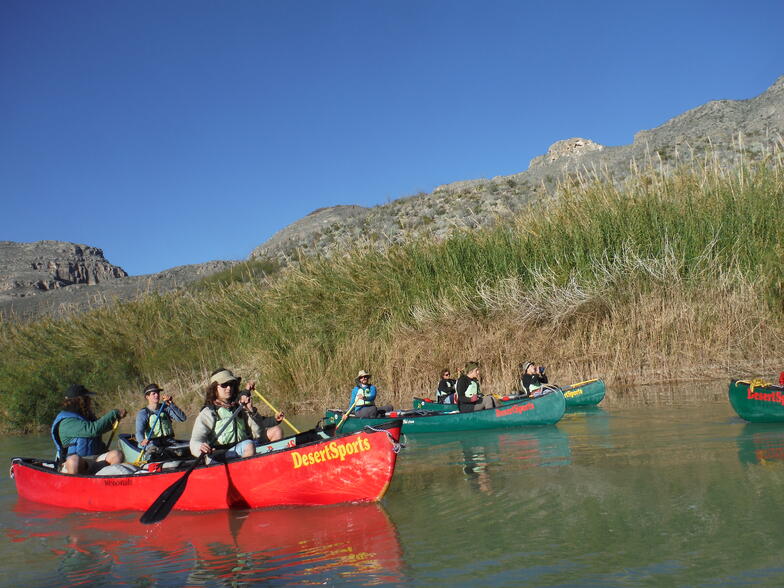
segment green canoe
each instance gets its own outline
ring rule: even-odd
[[[600,378],[577,383],[562,388],[555,386],[545,385],[546,388],[557,388],[563,393],[565,400],[567,409],[580,406],[594,406],[599,404],[603,399],[605,395],[605,384]],[[455,404],[444,404],[435,402],[429,399],[414,397],[413,402],[413,408],[434,411],[446,411],[455,410]],[[510,395],[499,398],[502,403],[517,401],[521,398],[516,395]]]
[[[565,402],[563,394],[560,390],[552,390],[538,398],[510,401],[494,409],[463,413],[458,412],[454,404],[453,411],[434,411],[417,409],[402,411],[395,411],[382,418],[372,419],[349,416],[342,425],[342,432],[352,432],[394,418],[403,418],[403,432],[407,434],[416,433],[458,431],[537,425],[548,425],[557,423],[565,413]],[[342,410],[326,410],[324,425],[338,423],[344,414]]]
[[[771,384],[758,379],[753,381],[734,380],[730,382],[728,395],[730,403],[737,414],[748,422],[784,422],[784,387]]]
[[[118,448],[122,451],[124,458],[124,462],[133,464],[151,461],[159,461],[183,459],[189,459],[191,458],[188,440],[180,440],[174,441],[172,445],[163,449],[152,456],[148,455],[141,459],[142,451],[136,441],[134,435],[130,434],[120,434],[118,437]]]

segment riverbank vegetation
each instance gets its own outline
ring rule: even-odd
[[[710,159],[685,165],[675,173],[659,173],[654,166],[639,171],[620,186],[598,175],[573,176],[559,187],[557,198],[537,200],[522,214],[484,230],[461,231],[441,242],[417,240],[382,251],[359,247],[328,259],[303,259],[300,265],[269,275],[267,270],[235,282],[223,278],[187,291],[151,296],[66,319],[0,324],[0,386],[4,399],[5,422],[17,430],[49,425],[64,387],[78,381],[102,393],[102,407],[143,405],[142,386],[153,380],[178,395],[179,404],[198,406],[205,377],[213,368],[224,365],[260,382],[259,389],[270,401],[287,409],[321,410],[327,405],[343,406],[358,369],[372,371],[383,401],[407,407],[411,396],[431,393],[443,366],[455,370],[468,359],[481,360],[486,391],[509,392],[519,363],[528,359],[547,364],[551,380],[564,384],[596,376],[618,385],[771,373],[784,367],[784,166],[780,152],[759,163],[726,169]]]

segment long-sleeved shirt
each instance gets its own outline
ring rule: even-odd
[[[150,415],[154,415],[157,411],[152,411],[148,408],[144,407],[137,412],[135,424],[135,435],[137,442],[141,443],[146,437],[151,425],[150,420]],[[172,420],[183,422],[187,419],[184,412],[172,402],[165,404],[161,414],[161,418],[165,418],[164,413]],[[152,422],[155,422],[154,417]]]
[[[61,421],[58,427],[58,436],[63,446],[67,448],[74,439],[81,438],[96,438],[111,430],[115,421],[119,419],[119,410],[111,410],[97,419],[92,421],[86,419],[74,418],[66,418]]]
[[[191,453],[194,457],[198,457],[201,453],[201,444],[206,443],[212,445],[216,441],[215,437],[219,431],[215,431],[216,417],[216,411],[206,405],[198,414],[192,431],[189,445]],[[246,420],[252,438],[259,438],[264,429],[265,419],[256,410],[252,413],[241,411],[236,418]]]

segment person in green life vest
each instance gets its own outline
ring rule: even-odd
[[[170,444],[174,439],[173,420],[184,422],[187,416],[180,408],[176,406],[171,395],[163,394],[164,390],[154,383],[145,387],[143,391],[147,405],[137,412],[135,426],[135,437],[140,447],[145,447],[149,444],[155,447],[161,448]]]
[[[72,474],[93,474],[107,465],[120,464],[123,460],[123,454],[117,450],[109,450],[101,437],[105,433],[111,431],[116,423],[126,416],[125,409],[111,410],[99,418],[95,416],[91,397],[96,394],[82,385],[72,385],[65,391],[62,409],[54,419],[50,433],[56,449],[55,460],[63,473]]]
[[[468,412],[479,411],[496,407],[495,399],[490,395],[486,396],[481,393],[479,380],[480,374],[480,367],[478,363],[471,361],[466,364],[462,374],[455,384],[459,412]]]
[[[197,416],[192,432],[189,446],[192,454],[197,457],[202,453],[210,454],[217,450],[224,450],[226,459],[255,456],[255,448],[254,438],[264,441],[272,441],[282,438],[282,430],[279,426],[265,427],[270,421],[279,422],[283,420],[283,413],[279,413],[272,419],[264,419],[253,404],[250,392],[255,385],[252,381],[240,395],[239,386],[241,378],[224,368],[220,368],[211,374],[209,384],[205,392],[204,406]],[[243,408],[224,430],[224,425],[238,407]],[[217,432],[222,431],[220,438],[216,438]]]

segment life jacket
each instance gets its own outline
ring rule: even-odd
[[[375,405],[376,390],[375,386],[371,385],[366,388],[359,386],[357,386],[353,389],[351,399],[351,405],[354,405],[355,410],[362,407]],[[358,396],[360,391],[362,392],[362,397]]]
[[[160,414],[160,418],[156,418],[156,412],[150,410],[149,408],[145,407],[148,414],[147,431],[150,431],[148,439],[169,438],[173,437],[174,433],[171,419],[166,410],[166,408],[162,408]]]
[[[62,420],[69,418],[75,418],[88,423],[87,419],[76,413],[68,411],[61,411],[55,418],[51,428],[50,433],[56,449],[55,459],[58,464],[64,460],[67,456],[74,454],[81,456],[89,456],[98,455],[104,452],[106,448],[100,436],[92,437],[85,437],[73,438],[67,447],[62,442],[59,435],[59,427]]]
[[[232,424],[226,427],[215,441],[216,447],[229,447],[235,445],[240,442],[251,438],[246,422],[242,415],[237,415]],[[210,407],[215,417],[215,423],[213,429],[213,435],[218,431],[222,430],[227,421],[231,420],[234,411],[222,406],[217,408]]]

